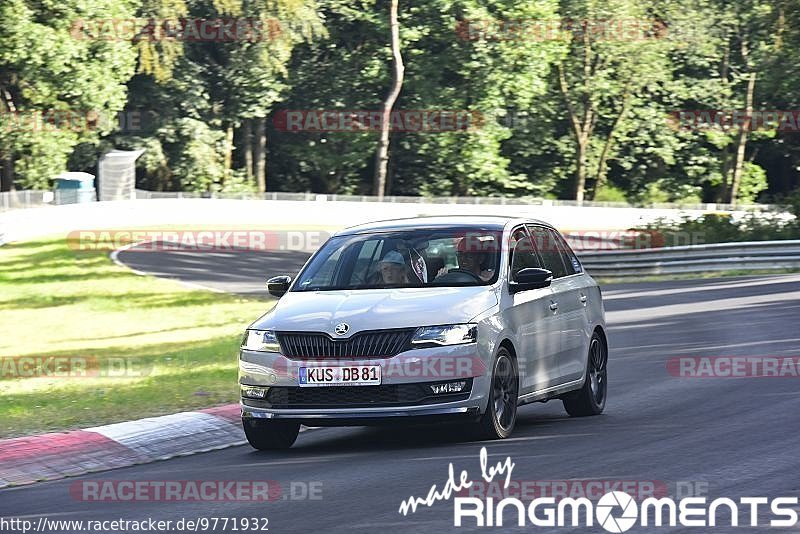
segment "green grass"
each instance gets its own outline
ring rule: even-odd
[[[0,438],[48,431],[65,430],[228,403],[237,401],[237,350],[244,328],[274,304],[270,302],[186,288],[176,282],[137,275],[113,263],[106,252],[81,252],[70,250],[64,237],[0,246],[0,321],[4,335],[0,336]],[[12,374],[23,357],[71,357],[99,363],[101,371],[124,361],[134,371],[120,376],[20,377]]]

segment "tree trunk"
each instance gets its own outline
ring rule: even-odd
[[[234,130],[233,125],[229,125],[226,129],[225,149],[224,158],[224,178],[226,181],[231,177],[232,171],[232,157],[234,146]]]
[[[626,113],[628,104],[630,99],[627,90],[630,84],[628,82],[623,98],[622,104],[619,112],[615,118],[610,130],[606,138],[598,161],[596,177],[592,198],[594,199],[598,191],[602,188],[606,181],[606,163],[616,130],[624,115]]]
[[[266,192],[266,135],[265,118],[259,117],[254,119],[255,123],[254,166],[254,171],[257,187],[259,192]]]
[[[570,99],[570,90],[566,80],[564,69],[562,65],[558,65],[559,87],[566,105],[576,145],[575,194],[575,199],[579,205],[583,204],[585,193],[586,171],[586,161],[589,142],[594,127],[595,113],[588,100],[584,102],[585,107],[583,121],[581,121]]]
[[[242,143],[244,158],[244,163],[247,181],[252,183],[254,174],[253,171],[253,154],[252,131],[252,119],[247,118],[243,120],[242,129]]]
[[[13,149],[9,146],[4,151],[0,151],[0,191],[15,191],[15,184],[14,153]],[[0,113],[6,111],[11,114],[16,113],[16,107],[11,94],[4,86],[0,85],[0,96],[2,99],[2,104],[0,104]]]
[[[385,194],[387,170],[388,166],[391,116],[392,109],[399,95],[402,86],[404,74],[404,66],[400,46],[398,14],[398,0],[391,0],[390,11],[391,44],[393,59],[393,79],[392,86],[382,105],[382,118],[380,139],[375,160],[374,187],[374,194],[381,200]]]
[[[15,191],[14,182],[15,177],[13,153],[2,155],[2,168],[0,168],[0,191]]]
[[[584,199],[586,176],[586,164],[588,143],[588,139],[583,138],[579,138],[576,147],[576,182],[575,199],[580,206],[583,203]]]
[[[748,77],[745,101],[745,119],[740,126],[735,160],[729,196],[728,200],[730,204],[736,206],[738,192],[742,176],[745,157],[746,146],[750,130],[753,110],[753,104],[754,90],[756,79],[756,72],[751,72]]]

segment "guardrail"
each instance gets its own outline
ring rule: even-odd
[[[680,274],[694,274],[707,272],[741,270],[767,270],[800,269],[800,240],[784,240],[782,241],[740,242],[631,250],[619,250],[599,252],[576,252],[588,274],[604,277],[614,277]]]

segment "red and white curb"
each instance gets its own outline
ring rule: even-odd
[[[233,404],[213,408],[137,420],[74,431],[0,440],[0,488],[62,478],[204,452],[242,444],[246,441],[241,425],[239,404]]]

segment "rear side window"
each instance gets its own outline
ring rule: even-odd
[[[569,274],[574,274],[572,267],[568,270],[564,261],[559,240],[553,231],[544,227],[536,226],[530,226],[529,228],[533,236],[535,245],[544,264],[544,268],[550,270],[553,274],[554,279],[566,276]]]
[[[556,236],[560,245],[560,249],[568,274],[574,274],[583,272],[582,266],[570,246],[562,236],[556,232]]]

